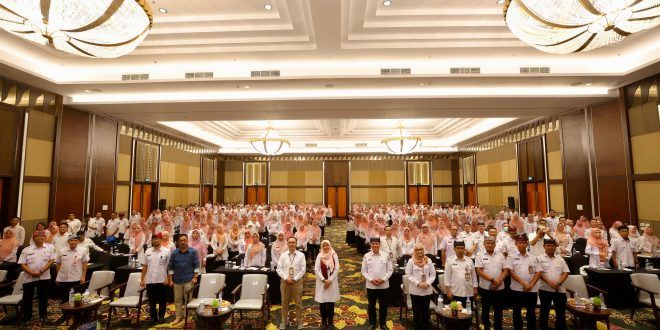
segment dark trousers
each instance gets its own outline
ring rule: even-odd
[[[430,329],[430,311],[429,307],[431,298],[431,295],[420,296],[414,295],[410,295],[412,303],[414,323],[414,329],[419,330]]]
[[[461,303],[464,309],[465,308],[467,307],[467,297],[462,297],[453,295],[452,297],[452,301],[462,302]]]
[[[379,324],[381,328],[384,328],[386,324],[387,310],[386,296],[389,290],[385,289],[367,289],[368,307],[368,313],[369,321],[370,325],[375,326]],[[377,323],[376,314],[376,301],[378,301],[379,307],[379,318]]]
[[[59,299],[60,297],[62,303],[67,302],[68,302],[70,290],[73,289],[75,293],[83,293],[84,291],[82,287],[80,285],[80,281],[74,281],[72,282],[57,282],[57,284],[59,288]]]
[[[321,237],[324,237],[325,230],[325,226],[320,226],[321,232]]]
[[[48,292],[51,281],[49,280],[39,280],[28,283],[23,283],[23,289],[22,304],[24,321],[29,321],[32,317],[33,305],[32,301],[34,296],[35,288],[37,289],[38,304],[39,310],[39,318],[46,318],[47,314]]]
[[[162,283],[156,283],[152,284],[146,284],[146,289],[148,297],[149,306],[149,310],[150,316],[152,320],[163,319],[165,316],[166,311],[166,307],[167,287]],[[157,303],[159,305],[158,314],[156,308],[156,307]]]
[[[316,244],[309,244],[308,242],[307,247],[307,249],[311,260],[315,261],[320,249],[320,245]]]
[[[327,226],[331,226],[331,222],[332,218],[330,217],[326,217],[326,224]]]
[[[498,330],[502,330],[503,308],[504,290],[496,291],[479,288],[478,292],[481,297],[482,311],[481,318],[482,316],[482,322],[485,330],[489,330],[491,328],[490,315],[490,309],[493,308],[494,310],[494,329]]]
[[[553,302],[556,316],[556,320],[555,329],[560,330],[566,329],[566,306],[567,298],[565,293],[557,292],[552,292],[543,290],[539,290],[539,298],[541,303],[540,308],[540,329],[548,329],[548,321],[551,305]]]
[[[320,303],[320,310],[322,321],[322,328],[326,325],[331,326],[333,325],[334,315],[334,309],[335,303],[329,302],[327,303]]]
[[[514,301],[513,314],[513,319],[514,329],[518,330],[523,328],[522,314],[521,312],[522,308],[526,308],[526,313],[527,329],[536,329],[536,316],[535,312],[537,301],[537,292],[528,292],[516,291],[512,290],[511,295]]]

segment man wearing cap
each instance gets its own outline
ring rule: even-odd
[[[166,308],[166,299],[167,269],[170,256],[169,249],[161,247],[162,232],[152,235],[151,242],[151,246],[142,256],[140,261],[143,266],[141,273],[141,279],[140,286],[144,288],[146,286],[149,304],[150,322],[152,325],[158,322],[163,322],[165,318]],[[159,305],[158,314],[156,308],[157,303]]]
[[[89,258],[89,251],[78,246],[80,240],[75,236],[68,236],[68,247],[63,248],[56,252],[55,262],[57,265],[57,273],[56,282],[60,289],[60,295],[62,302],[68,301],[68,295],[72,287],[75,291],[80,291],[80,289],[76,287],[86,281],[86,275]]]
[[[392,264],[389,260],[388,256],[380,253],[380,237],[371,237],[370,242],[371,250],[364,255],[362,263],[361,272],[362,276],[366,279],[366,283],[368,303],[368,313],[371,329],[376,329],[377,325],[376,318],[376,301],[378,301],[379,307],[379,324],[381,329],[386,329],[387,305],[386,296],[389,286],[389,279],[393,272]]]
[[[504,265],[506,259],[502,253],[495,251],[496,242],[494,237],[486,237],[483,244],[486,251],[479,251],[476,257],[475,262],[476,273],[479,275],[479,285],[478,292],[481,297],[482,309],[482,321],[485,330],[489,330],[491,325],[489,316],[491,307],[492,306],[494,310],[494,328],[497,330],[502,330],[503,306],[503,299],[504,279],[508,276],[508,272]]]
[[[560,330],[566,329],[566,317],[565,313],[567,297],[566,296],[566,290],[563,284],[569,274],[569,269],[564,259],[555,255],[557,244],[554,239],[544,239],[544,245],[545,253],[537,258],[540,266],[541,279],[539,287],[540,311],[540,326],[543,330],[548,329],[548,321],[551,305],[554,305],[556,320],[555,329]]]
[[[47,293],[50,280],[51,279],[50,268],[56,258],[53,245],[49,244],[44,244],[45,238],[45,233],[41,231],[35,231],[33,235],[34,245],[30,245],[22,250],[18,263],[25,273],[23,280],[23,293],[22,304],[25,326],[32,317],[32,302],[34,295],[35,287],[37,289],[39,312],[39,317],[42,323],[46,323],[47,309]]]
[[[465,243],[462,241],[453,241],[455,255],[448,258],[446,262],[445,269],[444,284],[447,290],[447,295],[449,299],[461,302],[464,307],[468,297],[474,297],[477,293],[477,279],[474,265],[472,259],[465,256]]]
[[[507,256],[505,268],[508,269],[512,279],[510,287],[511,291],[511,295],[514,300],[513,317],[514,329],[518,330],[523,328],[523,324],[521,311],[523,307],[527,310],[526,316],[527,324],[527,329],[535,329],[536,325],[536,316],[535,311],[537,300],[537,283],[541,275],[538,260],[534,255],[527,253],[528,239],[526,235],[522,234],[515,238],[517,251]]]

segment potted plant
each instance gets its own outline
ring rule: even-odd
[[[600,311],[602,306],[602,302],[600,298],[601,297],[593,297],[592,299],[592,303],[594,312],[598,312]]]
[[[220,306],[220,304],[218,300],[216,299],[214,299],[211,304],[212,310],[213,315],[217,315],[218,314],[218,310]]]
[[[452,301],[450,304],[451,314],[452,312],[452,317],[458,317],[458,303],[456,301]]]
[[[82,305],[82,298],[83,298],[81,294],[80,293],[76,293],[75,295],[74,293],[74,306],[77,307],[81,307]]]

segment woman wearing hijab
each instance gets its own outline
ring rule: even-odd
[[[605,268],[610,268],[609,261],[611,257],[611,253],[607,240],[602,237],[601,229],[597,228],[593,228],[590,232],[590,235],[587,241],[585,252],[589,257],[589,267],[597,267],[601,266]]]
[[[294,235],[297,240],[297,249],[299,250],[303,250],[306,255],[307,250],[307,246],[309,239],[308,240],[307,226],[303,224],[299,228],[299,229]]]
[[[319,252],[320,245],[320,241],[322,233],[318,220],[314,219],[309,226],[308,231],[308,242],[307,246],[312,260],[315,260],[317,255]]]
[[[412,255],[414,251],[415,240],[412,236],[411,231],[410,229],[406,227],[403,231],[403,235],[400,241],[402,255],[407,255],[412,256]]]
[[[334,316],[334,305],[340,298],[338,281],[339,265],[338,257],[328,240],[324,240],[321,244],[321,250],[316,259],[314,268],[316,277],[315,299],[320,305],[320,310],[322,321],[321,329],[326,330],[332,329]]]
[[[246,248],[244,262],[244,266],[249,267],[264,267],[266,260],[266,248],[264,244],[260,240],[260,236],[258,232],[251,233],[251,240]]]
[[[640,250],[640,253],[645,254],[654,254],[655,252],[660,250],[660,240],[654,233],[653,227],[649,225],[645,228],[644,233],[637,241],[638,246]]]
[[[414,329],[421,330],[430,328],[430,314],[428,308],[433,290],[431,285],[435,278],[435,265],[425,254],[425,248],[421,243],[417,243],[414,247],[414,253],[412,257],[405,266],[405,273],[409,282],[408,291],[411,297],[414,321]]]
[[[0,263],[5,262],[17,262],[17,251],[19,244],[14,235],[13,231],[6,229],[3,234],[3,238],[0,242]]]
[[[285,236],[284,232],[278,232],[276,238],[277,236],[276,240],[272,243],[271,248],[271,265],[273,269],[276,266],[282,253],[288,249],[287,244],[287,239]]]
[[[231,227],[228,237],[228,249],[229,247],[228,255],[228,259],[232,259],[240,253],[239,249],[239,245],[241,238],[241,233],[239,228],[238,223],[234,222]]]
[[[417,243],[421,243],[425,249],[425,253],[428,254],[436,255],[437,251],[437,243],[435,237],[431,233],[429,229],[428,225],[424,224],[422,227],[422,232],[418,235],[417,239]]]
[[[131,228],[128,243],[129,249],[129,253],[132,254],[141,253],[143,250],[143,246],[146,240],[145,235],[142,230],[142,227],[138,223],[134,223]]]
[[[283,232],[285,236],[285,239],[288,240],[289,238],[294,236],[292,223],[287,221],[284,225],[283,228]]]
[[[563,222],[558,222],[556,229],[552,236],[555,240],[558,246],[557,252],[561,255],[564,256],[570,255],[573,244],[573,240],[570,234],[566,234],[565,225]]]
[[[208,252],[207,245],[204,241],[199,229],[194,229],[191,233],[189,246],[197,251],[197,255],[199,259],[200,267],[200,274],[205,273],[206,259]]]
[[[585,231],[590,227],[588,222],[584,217],[580,217],[576,222],[575,226],[573,227],[574,233],[574,239],[582,238],[586,238],[585,235]]]
[[[176,245],[175,244],[172,240],[169,231],[163,231],[159,234],[161,234],[161,246],[170,250],[170,252],[176,249]]]
[[[51,221],[49,224],[47,235],[45,241],[45,243],[52,244],[53,237],[57,235],[59,232],[59,227],[56,221]]]
[[[216,256],[216,261],[221,260],[226,261],[228,257],[228,248],[227,250],[228,243],[228,239],[227,235],[224,231],[223,225],[218,225],[215,232],[212,237],[210,243],[214,253]]]
[[[181,221],[179,229],[179,233],[184,234],[185,234],[189,233],[192,229],[192,222],[191,222],[189,214],[185,214],[183,217],[183,220]]]

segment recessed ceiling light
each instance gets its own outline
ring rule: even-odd
[[[419,83],[419,86],[423,86],[426,84],[422,83]]]
[[[245,85],[244,88],[245,89],[250,89],[250,86],[249,85]]]
[[[386,6],[390,6],[392,5],[392,1],[388,0],[384,0],[386,1],[383,1],[383,5]]]
[[[585,84],[586,86],[590,86],[593,84],[590,82]]]
[[[272,10],[273,6],[270,4],[265,4],[264,7],[266,10]]]
[[[168,10],[165,8],[161,8],[163,7],[159,8],[159,12],[164,14],[168,13]]]
[[[87,93],[91,93],[91,90],[87,89],[85,89],[84,92]]]
[[[504,4],[505,0],[497,0],[497,4]]]

